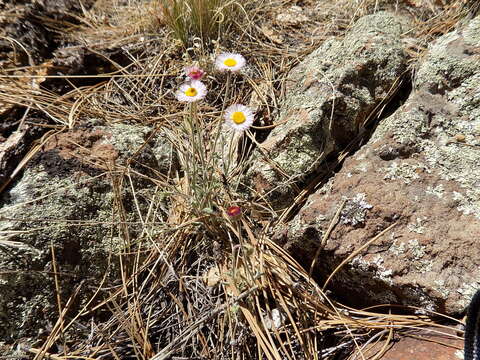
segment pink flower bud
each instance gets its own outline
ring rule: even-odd
[[[200,68],[196,66],[189,66],[191,67],[186,67],[184,70],[187,77],[191,78],[193,80],[199,80],[204,76],[205,72]]]

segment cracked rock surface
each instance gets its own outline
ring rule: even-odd
[[[329,39],[312,53],[290,73],[287,82],[287,96],[280,110],[278,125],[254,155],[256,160],[247,175],[258,193],[266,198],[278,208],[288,206],[292,203],[295,193],[293,184],[304,182],[315,173],[319,164],[329,155],[347,146],[354,137],[361,133],[368,114],[385,98],[397,79],[403,74],[407,67],[407,56],[401,38],[408,29],[408,20],[384,11],[360,18],[343,40]],[[268,154],[268,162],[262,154]]]
[[[311,195],[306,204],[286,228],[277,230],[277,240],[309,266],[323,236],[339,207],[345,201],[339,220],[317,260],[317,275],[324,278],[343,260],[390,225],[396,224],[393,228],[351,259],[333,279],[330,285],[345,301],[365,304],[398,303],[454,314],[462,312],[473,294],[480,286],[480,244],[477,239],[480,232],[480,20],[478,16],[462,28],[447,34],[432,43],[425,58],[418,68],[413,91],[407,101],[392,115],[380,123],[368,143],[355,154],[346,160],[341,170],[315,194]]]

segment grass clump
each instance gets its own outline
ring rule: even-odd
[[[168,27],[173,31],[175,37],[181,41],[187,48],[195,38],[201,39],[204,44],[209,42],[210,40],[219,38],[221,33],[227,31],[232,24],[234,16],[239,12],[238,9],[241,8],[241,4],[234,2],[226,2],[222,0],[159,0],[159,6],[165,22]]]

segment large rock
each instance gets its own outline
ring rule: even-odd
[[[326,157],[344,147],[357,135],[361,132],[367,116],[385,98],[395,82],[407,68],[407,58],[401,38],[408,28],[407,22],[404,18],[388,13],[381,12],[361,18],[341,41],[333,39],[327,41],[319,48],[312,53],[290,73],[287,80],[286,99],[282,106],[277,126],[253,156],[255,161],[247,177],[259,195],[264,196],[277,207],[289,206],[295,194],[294,185],[305,181],[317,170],[318,166]]]
[[[306,205],[288,226],[288,230],[277,234],[279,240],[308,265],[337,209],[346,200],[338,222],[318,260],[319,275],[326,276],[343,260],[392,223],[397,225],[353,258],[333,279],[331,286],[348,301],[355,299],[356,304],[401,303],[453,314],[462,312],[476,289],[480,286],[480,155],[480,19],[478,16],[464,28],[441,37],[431,45],[416,75],[415,90],[406,103],[391,116],[381,122],[369,142],[353,156],[346,160],[342,170],[325,186],[310,197]]]
[[[137,177],[134,172],[149,175],[152,170],[163,173],[174,169],[170,145],[159,136],[149,145],[144,144],[151,130],[146,127],[117,124],[112,126],[83,126],[50,138],[39,153],[30,161],[21,177],[0,199],[0,341],[9,341],[27,336],[36,336],[40,330],[52,326],[58,314],[52,249],[55,255],[62,307],[80,284],[81,288],[69,310],[76,311],[88,301],[107,273],[105,285],[118,279],[118,253],[127,246],[129,236],[133,238],[142,231],[140,225],[119,224],[120,219],[129,222],[139,222],[138,211],[147,213],[149,203],[143,198],[152,198],[156,187],[141,177]],[[116,163],[118,170],[130,168],[134,170],[128,173],[133,185],[125,178],[122,186],[122,172],[110,173]],[[135,189],[135,200],[130,189],[132,185]]]

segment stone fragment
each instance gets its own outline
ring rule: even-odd
[[[463,348],[463,341],[452,329],[424,328],[406,333],[402,333],[397,340],[395,336],[387,347],[381,360],[441,360],[459,360],[463,359],[463,350],[458,350]],[[364,359],[373,358],[386,344],[382,341],[375,344],[362,351]],[[358,359],[363,359],[358,350],[356,353]]]

